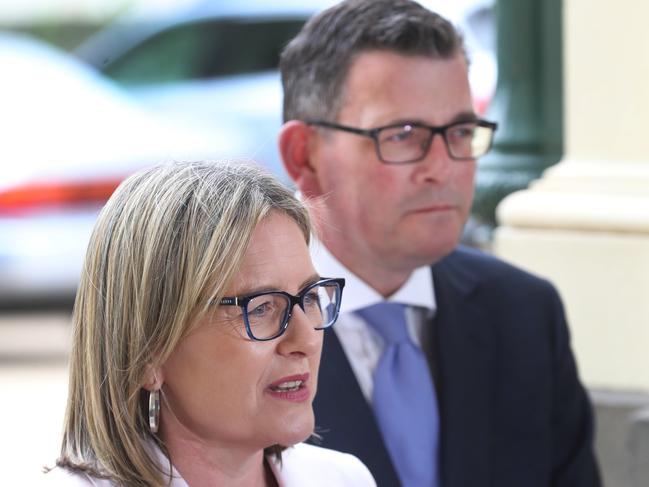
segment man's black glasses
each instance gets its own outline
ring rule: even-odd
[[[413,122],[394,124],[368,129],[363,129],[339,124],[323,120],[306,120],[305,124],[336,130],[341,130],[373,139],[377,155],[380,161],[387,164],[404,164],[417,162],[425,158],[430,148],[434,136],[439,133],[445,142],[448,153],[451,158],[457,160],[471,160],[486,154],[491,148],[497,123],[479,119],[478,120],[460,121],[441,126],[432,126],[417,122]]]

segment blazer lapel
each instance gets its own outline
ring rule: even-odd
[[[380,431],[374,417],[373,413],[362,392],[335,332],[329,330],[325,332],[317,395],[314,401],[314,407],[316,422],[316,432],[322,437],[322,441],[312,440],[312,443],[325,447],[353,454],[362,460],[373,474],[379,486],[398,486],[399,482],[387,451],[384,446]]]
[[[494,326],[489,319],[488,304],[480,301],[479,279],[463,258],[463,251],[456,251],[432,267],[434,285],[438,310],[434,322],[433,341],[434,373],[438,395],[441,429],[441,460],[442,484],[446,487],[486,487],[492,485],[492,461],[494,434],[494,412],[496,349]]]

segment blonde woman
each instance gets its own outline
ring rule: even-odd
[[[70,362],[70,384],[61,455],[55,468],[45,475],[47,485],[86,486],[374,486],[370,472],[353,456],[300,443],[314,432],[312,401],[316,391],[323,330],[336,321],[344,280],[319,277],[307,252],[311,225],[304,207],[273,177],[252,166],[222,163],[188,163],[159,166],[130,177],[120,186],[101,213],[90,242],[75,306],[73,347]]]

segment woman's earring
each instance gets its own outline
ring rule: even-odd
[[[157,433],[159,426],[160,404],[160,397],[159,390],[151,390],[149,397],[149,425],[151,433]]]

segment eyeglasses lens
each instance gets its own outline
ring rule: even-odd
[[[425,157],[429,149],[433,134],[429,128],[409,125],[401,127],[392,127],[381,130],[378,135],[377,142],[382,161],[392,163],[404,163],[418,161]],[[444,137],[450,155],[457,159],[470,159],[482,156],[487,153],[490,147],[493,134],[493,128],[479,125],[473,122],[453,124],[445,130]]]
[[[475,129],[474,135],[471,143],[471,147],[472,157],[479,157],[486,154],[491,147],[494,131],[491,127],[477,126]]]
[[[289,300],[285,295],[278,293],[267,293],[257,296],[249,301],[247,307],[247,317],[251,333],[258,339],[266,339],[274,336],[278,334],[289,312]]]
[[[336,319],[339,307],[340,292],[339,287],[335,284],[323,284],[316,286],[308,291],[304,296],[303,301],[305,314],[307,315],[316,329],[321,329],[332,325]]]
[[[396,163],[412,161],[423,158],[428,149],[431,135],[430,131],[425,128],[407,125],[400,127],[392,127],[381,130],[378,135],[378,145],[382,159],[387,162],[392,162]]]
[[[250,331],[256,339],[266,339],[280,335],[285,328],[291,312],[291,301],[285,294],[270,292],[257,296],[249,301],[247,307],[247,315]],[[317,330],[330,326],[335,321],[339,307],[340,290],[336,283],[324,283],[306,289],[301,295],[303,311]]]

